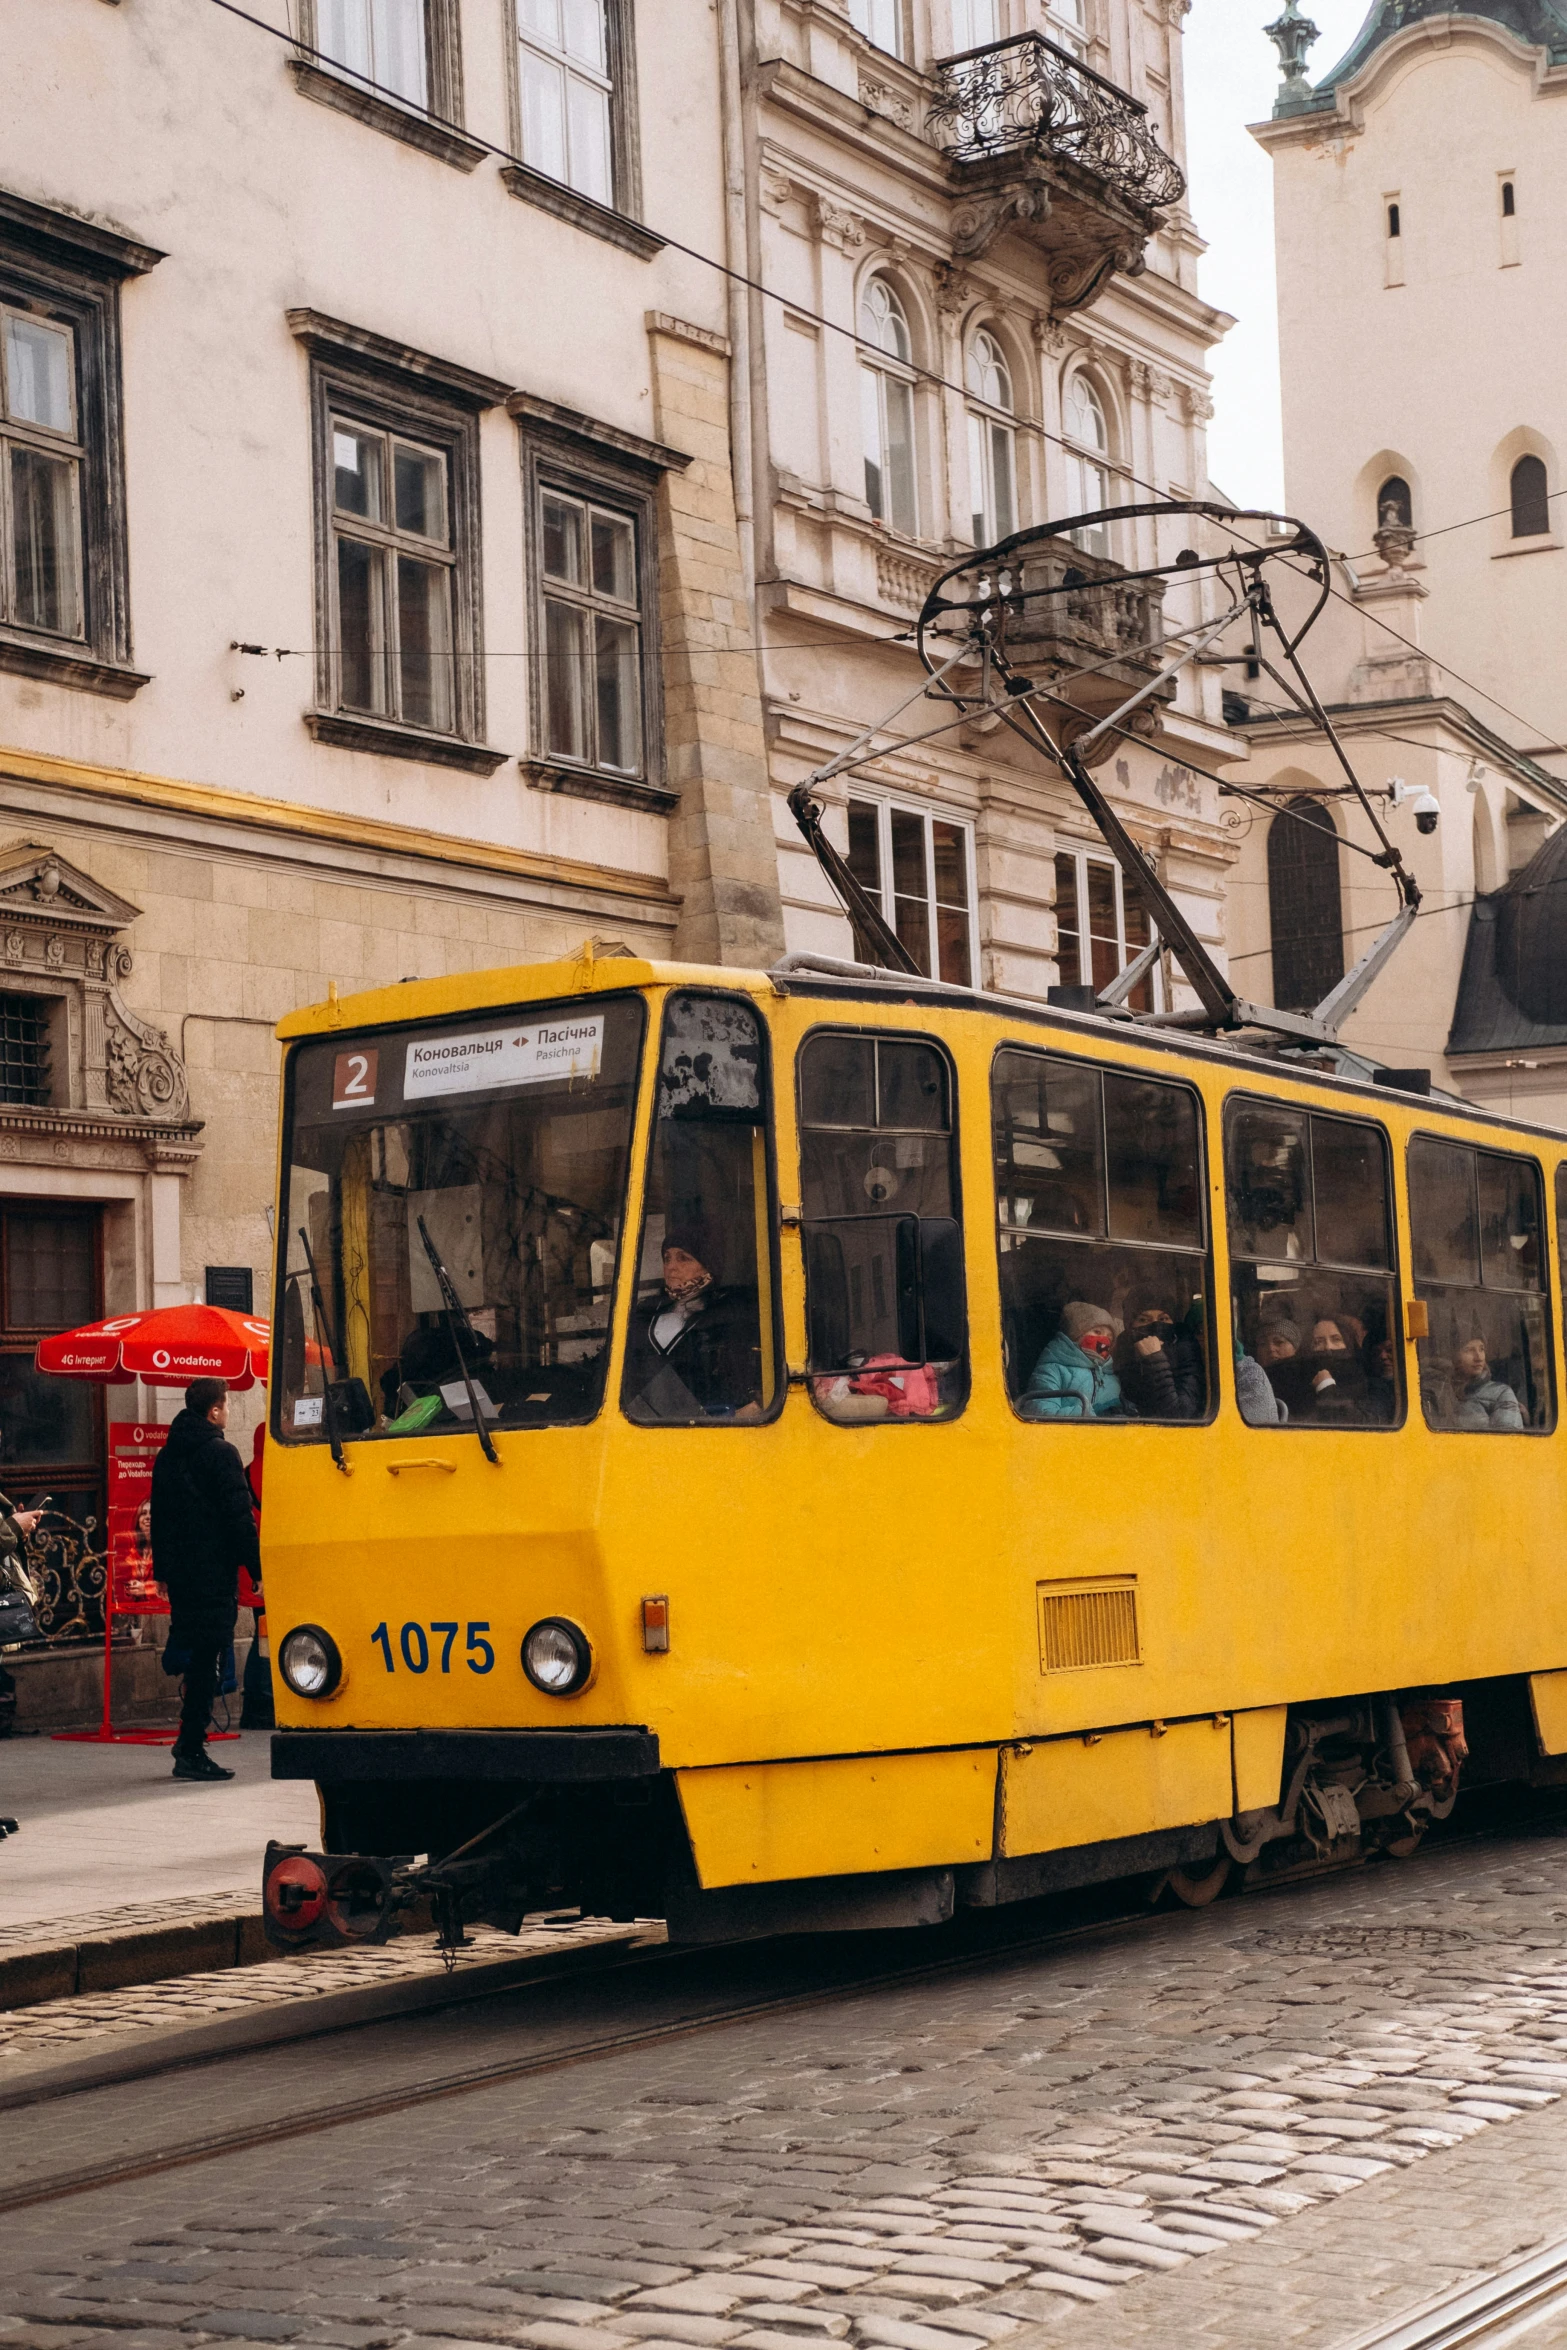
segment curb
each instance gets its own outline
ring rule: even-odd
[[[96,2088],[137,2081],[179,2066],[252,2051],[472,2001],[555,1979],[638,1961],[667,1945],[641,1940],[645,1928],[632,1926],[624,1938],[549,1953],[479,1962],[454,1973],[295,1998],[268,2008],[246,2008],[179,2030],[146,2032],[101,2053],[35,2069],[26,2078],[7,2083],[0,2073],[0,2112],[8,2112]]]
[[[260,1911],[87,1936],[69,1943],[28,1947],[0,1956],[0,2012],[23,2008],[50,2000],[168,1980],[184,1975],[254,1965],[277,1955],[267,1945]]]

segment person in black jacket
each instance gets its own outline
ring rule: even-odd
[[[1138,1418],[1157,1420],[1190,1420],[1202,1417],[1206,1402],[1203,1351],[1191,1337],[1177,1329],[1168,1307],[1159,1296],[1133,1296],[1128,1300],[1125,1329],[1116,1349],[1116,1366],[1121,1382],[1124,1399]]]
[[[743,1291],[722,1285],[719,1236],[694,1220],[670,1222],[661,1247],[663,1286],[650,1305],[640,1300],[634,1311],[628,1346],[625,1391],[630,1415],[640,1420],[699,1421],[703,1419],[756,1420],[762,1415],[759,1308],[754,1287]]]
[[[259,1541],[246,1478],[238,1452],[223,1436],[228,1406],[227,1384],[219,1378],[198,1378],[186,1388],[184,1409],[176,1416],[153,1470],[151,1530],[156,1576],[168,1589],[171,1608],[169,1644],[188,1653],[180,1727],[173,1751],[173,1777],[216,1782],[234,1777],[207,1754],[205,1745],[223,1654],[236,1629],[238,1572],[242,1564],[260,1581]]]

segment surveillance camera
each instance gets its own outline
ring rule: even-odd
[[[1417,794],[1412,805],[1418,832],[1428,836],[1436,831],[1440,815],[1440,807],[1436,798],[1428,789]]]

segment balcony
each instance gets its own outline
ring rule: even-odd
[[[1157,673],[1166,654],[1150,649],[1162,635],[1163,580],[1125,577],[1123,565],[1056,540],[1025,554],[1016,571],[1016,586],[1033,594],[1007,609],[1004,642],[1008,659],[1037,685],[1061,695],[1060,702],[1041,702],[1041,717],[1063,746],[1081,736]],[[1156,732],[1163,706],[1175,696],[1173,678],[1125,722],[1133,733]],[[1126,747],[1117,732],[1105,737],[1090,765]]]
[[[958,199],[953,218],[954,257],[976,260],[1006,231],[1022,235],[1045,254],[1053,307],[1058,314],[1087,304],[1114,269],[1134,275],[1143,270],[1145,244],[1185,193],[1184,174],[1153,137],[1143,105],[1038,33],[1027,33],[946,59],[935,68],[936,95],[927,110],[927,133],[950,159]]]

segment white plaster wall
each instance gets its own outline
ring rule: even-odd
[[[1514,553],[1507,516],[1447,529],[1506,504],[1509,465],[1526,446],[1545,456],[1553,492],[1567,487],[1567,382],[1562,371],[1560,321],[1567,304],[1567,253],[1559,229],[1567,204],[1567,72],[1540,75],[1540,59],[1496,27],[1448,22],[1410,29],[1382,47],[1337,117],[1259,127],[1273,155],[1288,506],[1351,556],[1370,550],[1376,486],[1394,470],[1411,480],[1418,527],[1440,533],[1418,549],[1429,594],[1421,629],[1426,652],[1451,669],[1439,682],[1518,748],[1551,756],[1567,735],[1567,677],[1560,651],[1567,625],[1567,546],[1552,544]],[[1386,283],[1385,202],[1400,201],[1403,283]],[[1499,185],[1511,173],[1517,190],[1516,263],[1508,262]]]
[[[510,756],[491,778],[314,744],[300,719],[315,693],[310,659],[251,660],[229,652],[231,639],[309,649],[313,635],[308,359],[284,322],[287,308],[309,307],[654,438],[646,311],[661,310],[722,333],[725,283],[717,271],[668,249],[649,263],[509,195],[490,156],[469,175],[298,93],[286,67],[288,45],[199,0],[7,0],[0,93],[0,183],[33,201],[104,223],[165,250],[168,258],[123,291],[126,457],[134,660],[153,680],[129,703],[0,674],[0,742],[646,871],[664,870],[663,820],[528,790],[512,760],[529,747],[521,476],[516,425],[499,409],[482,419],[482,472],[487,741]],[[660,0],[639,9],[640,138],[646,220],[701,253],[724,258],[715,18],[707,0]],[[462,0],[466,128],[504,150],[511,144],[505,0]],[[285,26],[285,0],[255,0],[254,13]]]

